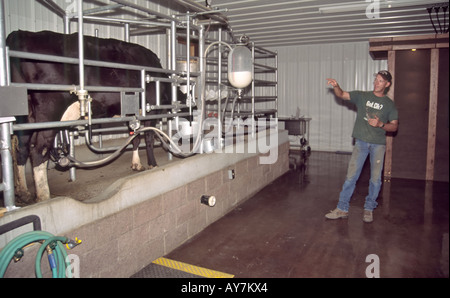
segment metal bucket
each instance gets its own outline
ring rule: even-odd
[[[187,72],[187,59],[185,58],[177,58],[176,64],[176,68],[177,72]],[[198,65],[199,67],[198,59],[194,57],[191,57],[190,62],[190,72],[198,72]]]
[[[177,58],[176,65],[176,71],[179,72],[183,73],[187,73],[187,62],[186,58]],[[190,71],[191,73],[195,73],[199,71],[199,64],[197,58],[191,58],[190,61],[189,68],[190,66]],[[180,91],[181,91],[185,94],[186,94],[188,89],[186,85],[182,85],[181,87],[180,85]]]

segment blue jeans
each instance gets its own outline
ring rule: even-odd
[[[342,191],[340,193],[339,201],[337,207],[340,210],[348,212],[349,208],[349,203],[360,175],[367,156],[370,155],[370,168],[371,172],[369,184],[369,191],[367,196],[366,196],[364,208],[366,210],[373,211],[378,204],[376,201],[381,188],[382,183],[381,178],[384,161],[385,149],[385,145],[373,144],[356,139],[356,141],[348,167],[346,179],[343,185]]]

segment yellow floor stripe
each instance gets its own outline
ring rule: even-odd
[[[178,270],[192,274],[197,275],[204,277],[211,278],[232,278],[235,276],[233,275],[221,272],[200,267],[181,262],[176,261],[161,257],[154,261],[152,263]]]

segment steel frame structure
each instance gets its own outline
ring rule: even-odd
[[[187,13],[180,15],[166,15],[125,0],[110,0],[117,4],[102,6],[87,10],[83,10],[83,0],[78,0],[77,13],[67,13],[52,0],[41,0],[54,12],[63,19],[64,27],[64,33],[70,33],[70,21],[78,21],[78,58],[59,57],[48,55],[11,51],[7,50],[4,18],[4,0],[0,0],[0,88],[6,86],[19,87],[31,90],[47,90],[73,92],[77,95],[80,102],[82,116],[87,116],[88,120],[19,124],[14,124],[15,117],[0,117],[2,170],[3,180],[0,184],[0,191],[3,191],[5,206],[8,211],[15,209],[14,184],[10,137],[15,131],[54,128],[66,129],[70,127],[75,128],[85,127],[84,131],[93,124],[120,123],[153,119],[167,119],[168,136],[172,138],[172,126],[178,127],[178,117],[193,116],[193,107],[197,107],[200,127],[197,137],[200,141],[198,152],[203,153],[203,141],[202,123],[206,115],[206,104],[204,96],[206,83],[206,72],[207,62],[205,48],[206,43],[204,26],[219,25],[218,32],[218,42],[222,43],[222,28],[225,27],[233,43],[237,43],[225,17],[221,15],[222,10],[213,10],[190,0],[170,0],[187,8]],[[83,39],[84,19],[96,23],[118,23],[123,25],[125,34],[125,41],[129,43],[130,35],[130,26],[149,26],[152,30],[156,29],[166,34],[167,46],[167,69],[137,66],[89,60],[85,59],[83,51],[84,45]],[[24,58],[62,63],[79,64],[79,83],[75,85],[23,84],[10,82],[9,74],[9,57]],[[125,116],[114,118],[91,119],[89,93],[94,91],[123,92],[134,92],[140,94],[140,114],[133,117]],[[141,72],[141,88],[133,88],[90,86],[85,85],[84,78],[84,66],[111,67],[132,70]],[[186,71],[177,71],[176,61],[177,57],[177,30],[181,31],[185,30],[186,50],[185,58],[187,62],[191,61],[190,45],[192,37],[198,40],[199,56],[199,72],[193,73],[188,62]],[[120,8],[130,8],[156,17],[157,21],[139,20],[129,20],[113,18],[92,16],[93,14]],[[222,110],[220,96],[222,81],[222,52],[219,44],[219,52],[217,60],[217,71],[219,99],[216,104],[217,110],[218,139],[222,138]],[[160,106],[160,82],[171,83],[172,104]],[[156,88],[157,105],[152,106],[146,106],[145,101],[146,83],[155,82]],[[177,98],[177,88],[185,83],[187,89],[187,98],[185,103],[180,103]],[[147,115],[148,111],[156,109],[172,109],[172,113],[153,115]],[[254,84],[251,89],[252,115],[252,127],[254,127],[255,105]],[[87,138],[86,143],[92,151],[104,152],[117,150],[117,148],[94,148]],[[73,133],[70,133],[70,156],[74,157]],[[71,167],[70,172],[71,180],[75,180],[75,168]],[[152,77],[146,72],[161,73],[162,77]],[[189,112],[183,113],[175,112],[181,108],[189,108]],[[141,34],[147,29],[135,30]],[[200,96],[196,102],[196,95]],[[234,116],[240,117],[241,113]],[[121,126],[116,129],[120,131]]]
[[[89,92],[101,91],[116,92],[140,92],[141,114],[134,117],[128,117],[97,119],[92,119],[90,113],[87,113],[89,119],[63,122],[54,122],[19,124],[14,124],[15,117],[0,117],[1,131],[2,181],[0,185],[0,191],[3,191],[5,206],[8,211],[15,209],[13,167],[10,149],[11,145],[10,137],[15,131],[54,128],[80,127],[94,124],[130,122],[136,120],[160,119],[167,118],[169,123],[169,136],[171,132],[171,119],[178,120],[178,117],[192,115],[192,109],[187,113],[170,113],[155,115],[146,115],[151,109],[172,109],[176,110],[185,107],[192,108],[194,100],[193,95],[196,87],[191,77],[189,66],[185,74],[176,71],[176,42],[177,30],[186,30],[187,50],[186,54],[188,62],[190,58],[189,46],[191,34],[194,30],[198,32],[200,54],[204,48],[203,27],[200,20],[194,23],[194,19],[201,15],[210,14],[215,23],[226,24],[226,19],[219,15],[220,11],[213,11],[192,1],[184,0],[174,0],[172,1],[194,10],[194,13],[188,13],[181,18],[160,13],[127,1],[113,0],[116,4],[103,6],[88,10],[83,10],[83,0],[79,0],[77,12],[72,14],[68,14],[52,0],[43,0],[53,11],[63,19],[65,33],[70,33],[70,22],[75,19],[78,23],[79,57],[75,58],[59,57],[7,50],[6,44],[4,0],[0,0],[0,87],[6,86],[21,87],[31,90],[47,90],[72,92],[78,95],[81,105],[81,115],[85,117],[87,108]],[[167,36],[167,45],[169,54],[168,69],[162,69],[86,60],[83,51],[83,36],[84,20],[89,20],[95,22],[119,23],[124,25],[125,35],[125,41],[129,42],[130,32],[130,25],[152,26],[164,29]],[[9,75],[9,57],[26,58],[63,63],[79,64],[79,83],[74,85],[25,84],[11,83]],[[132,70],[137,70],[141,72],[141,88],[104,87],[98,86],[86,86],[84,80],[84,69],[86,65],[102,67],[111,67]],[[129,20],[91,16],[91,14],[118,8],[131,8],[157,17],[158,21],[136,20]],[[172,86],[172,105],[160,106],[160,82],[169,82]],[[150,82],[155,82],[156,88],[157,105],[149,107],[145,105],[145,85]],[[188,92],[186,103],[179,103],[177,99],[177,89],[180,84],[186,84]],[[150,77],[147,72],[165,73],[166,77]],[[200,72],[202,75],[204,66],[203,57],[200,57]],[[72,168],[70,174],[73,181],[75,176],[74,168]]]

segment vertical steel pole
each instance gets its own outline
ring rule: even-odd
[[[0,146],[2,165],[2,172],[3,180],[1,186],[2,191],[3,189],[4,202],[5,206],[8,211],[14,209],[15,209],[15,204],[14,181],[13,164],[11,152],[11,122],[7,122],[1,123],[0,135]]]
[[[174,71],[175,73],[176,69],[176,23],[173,19],[171,22],[170,37],[170,69]],[[176,102],[177,100],[177,88],[176,83],[172,82],[172,103]],[[168,134],[171,139],[172,137],[172,132],[173,126],[172,128],[173,120],[169,118],[168,123]],[[169,150],[168,155],[168,159],[171,160],[173,159],[173,155],[172,155]],[[174,79],[176,78],[176,74],[174,73],[173,72],[172,77]]]
[[[275,83],[276,81],[275,88],[275,95],[276,99],[275,102],[276,116],[275,116],[277,120],[276,120],[278,125],[278,53],[276,50],[275,59],[275,69],[276,67],[275,74]],[[308,139],[309,141],[309,138]]]
[[[74,141],[75,137],[74,136],[74,132],[70,131],[72,132],[69,132],[69,154],[73,159],[75,156],[75,148]],[[76,180],[76,168],[74,167],[70,167],[69,172],[69,178],[71,182],[77,181]]]
[[[255,112],[255,78],[254,80],[255,74],[255,69],[254,65],[255,57],[255,46],[253,41],[251,50],[252,54],[252,77],[253,79],[251,83],[251,109],[252,113],[251,124],[252,128],[251,137],[254,139],[256,136],[256,131]]]
[[[129,43],[130,41],[130,25],[129,23],[125,23],[124,26],[124,41]]]
[[[221,102],[222,92],[221,94],[222,73],[222,43],[221,45],[222,39],[222,29],[223,28],[219,27],[218,32],[218,39],[219,43],[218,48],[218,97],[218,113],[217,117],[218,121],[218,133],[217,140],[221,143],[217,144],[216,145],[216,149],[219,145],[221,149],[222,147],[222,123],[221,118],[222,120]]]
[[[200,66],[201,80],[199,91],[200,89],[200,101],[201,107],[200,111],[201,115],[199,115],[198,128],[201,131],[197,134],[201,140],[197,140],[200,142],[200,149],[199,153],[203,153],[203,125],[206,114],[206,104],[205,97],[206,85],[205,87],[206,81],[206,63],[205,42],[205,38],[204,34],[205,34],[204,26],[202,24],[199,30],[199,54]]]
[[[66,14],[63,18],[64,30],[64,34],[70,34],[70,19]]]
[[[174,72],[176,69],[176,22],[172,20],[171,25],[171,68]],[[172,82],[172,102],[178,101],[177,100],[177,88],[176,83]],[[172,78],[176,79],[176,77],[175,73],[174,75],[173,73]]]
[[[15,121],[15,117],[8,117],[4,118],[0,118],[1,127],[0,128],[0,153],[1,159],[2,181],[0,184],[0,190],[3,191],[4,202],[5,206],[8,211],[16,208],[15,205],[14,179],[11,140],[11,123]],[[4,0],[0,0],[0,88],[6,86],[8,81],[7,66],[6,41]]]
[[[141,87],[143,90],[140,95],[141,97],[141,114],[142,116],[146,116],[147,112],[146,111],[146,73],[145,69],[142,69],[141,72]]]
[[[84,38],[83,33],[84,35],[83,8],[83,0],[78,0],[78,34],[79,68],[79,82],[80,88],[78,91],[78,97],[80,101],[80,113],[83,118],[86,114],[87,89],[85,91],[85,85],[84,62]]]
[[[83,0],[78,0],[78,36],[79,64],[79,79],[80,89],[84,91],[84,43],[83,32],[84,28],[83,23]]]
[[[186,39],[186,48],[187,46],[186,53],[186,59],[187,83],[187,100],[186,104],[190,105],[189,106],[189,111],[191,115],[192,113],[191,89],[190,74],[190,70],[191,72],[190,65],[190,59],[191,61],[190,54],[190,30],[190,24],[191,18],[188,10],[186,18],[187,23],[186,24],[186,34],[187,32]]]
[[[7,84],[7,66],[6,45],[6,38],[5,23],[5,19],[4,0],[0,0],[0,58],[1,56],[0,63],[0,86],[6,86]]]

